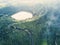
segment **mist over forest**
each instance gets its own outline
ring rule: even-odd
[[[50,6],[52,5],[48,6],[50,5],[37,4],[36,5],[30,6],[26,5],[12,6],[12,5],[0,8],[0,45],[60,45],[60,8],[59,4],[57,5]],[[36,20],[30,21],[25,21],[27,20],[21,21],[17,21],[10,17],[12,16],[12,15],[18,12],[24,11],[29,12],[33,14],[33,17],[37,16],[35,17],[39,19],[32,18],[34,19]]]

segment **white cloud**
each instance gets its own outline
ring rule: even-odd
[[[17,20],[25,20],[33,17],[33,15],[32,14],[28,12],[23,11],[18,13],[17,13],[11,16],[13,18]]]
[[[0,3],[0,8],[7,6],[7,4],[5,3]]]
[[[58,4],[56,3],[60,2],[59,0],[0,0],[1,3],[0,4],[2,3],[6,3],[8,5],[15,5],[13,6],[21,4],[33,5],[37,3],[48,4],[53,5],[54,4]]]

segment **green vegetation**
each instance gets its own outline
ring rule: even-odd
[[[44,6],[40,5],[38,5],[34,7],[33,10],[35,11],[32,12],[32,9],[28,7],[24,7],[23,5],[23,8],[21,7],[18,8],[22,8],[22,10],[31,12],[32,14],[33,12],[34,17],[36,14],[36,16],[41,15],[45,15],[43,16],[38,19],[33,21],[25,22],[21,21],[23,22],[19,21],[15,21],[15,20],[11,18],[11,15],[19,11],[21,11],[21,9],[16,10],[18,9],[13,10],[14,8],[15,7],[11,8],[13,7],[8,7],[0,9],[0,14],[3,14],[1,15],[0,16],[0,45],[60,45],[60,12],[57,8],[57,10],[55,10],[51,8],[46,8],[48,9],[44,8]],[[43,8],[39,8],[42,6]],[[8,15],[5,15],[6,14]]]
[[[3,45],[35,45],[39,44],[40,45],[40,41],[39,36],[38,34],[43,30],[41,30],[44,26],[44,24],[37,24],[38,21],[37,20],[29,22],[17,22],[12,19],[10,18],[12,17],[7,16],[4,16],[0,17],[0,25],[1,23],[0,27],[1,31],[0,29],[0,44]],[[38,42],[37,43],[37,41],[38,41]],[[46,43],[47,43],[47,42],[46,41]]]

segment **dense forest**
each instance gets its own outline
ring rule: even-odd
[[[4,7],[0,9],[0,45],[60,45],[60,11],[58,6],[57,8],[53,7],[46,6],[39,4],[36,5],[32,7],[22,5],[24,6],[15,7],[13,6]],[[11,14],[12,15],[16,13],[21,11],[27,11],[33,13],[34,17],[36,14],[38,16],[43,15],[41,17],[33,21],[25,22],[21,21],[23,22],[19,21],[17,21],[11,18]]]

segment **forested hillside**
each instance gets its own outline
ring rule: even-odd
[[[50,7],[39,4],[37,5],[36,5],[33,7],[26,6],[14,7],[13,6],[1,8],[0,11],[0,45],[60,45],[60,12],[59,8],[55,9],[55,7]],[[17,21],[11,18],[11,15],[18,12],[21,11],[27,11],[33,13],[34,17],[35,15],[38,16],[42,16],[38,18],[37,16],[38,19],[37,19],[33,21],[23,22],[24,21],[20,22],[22,21]]]

